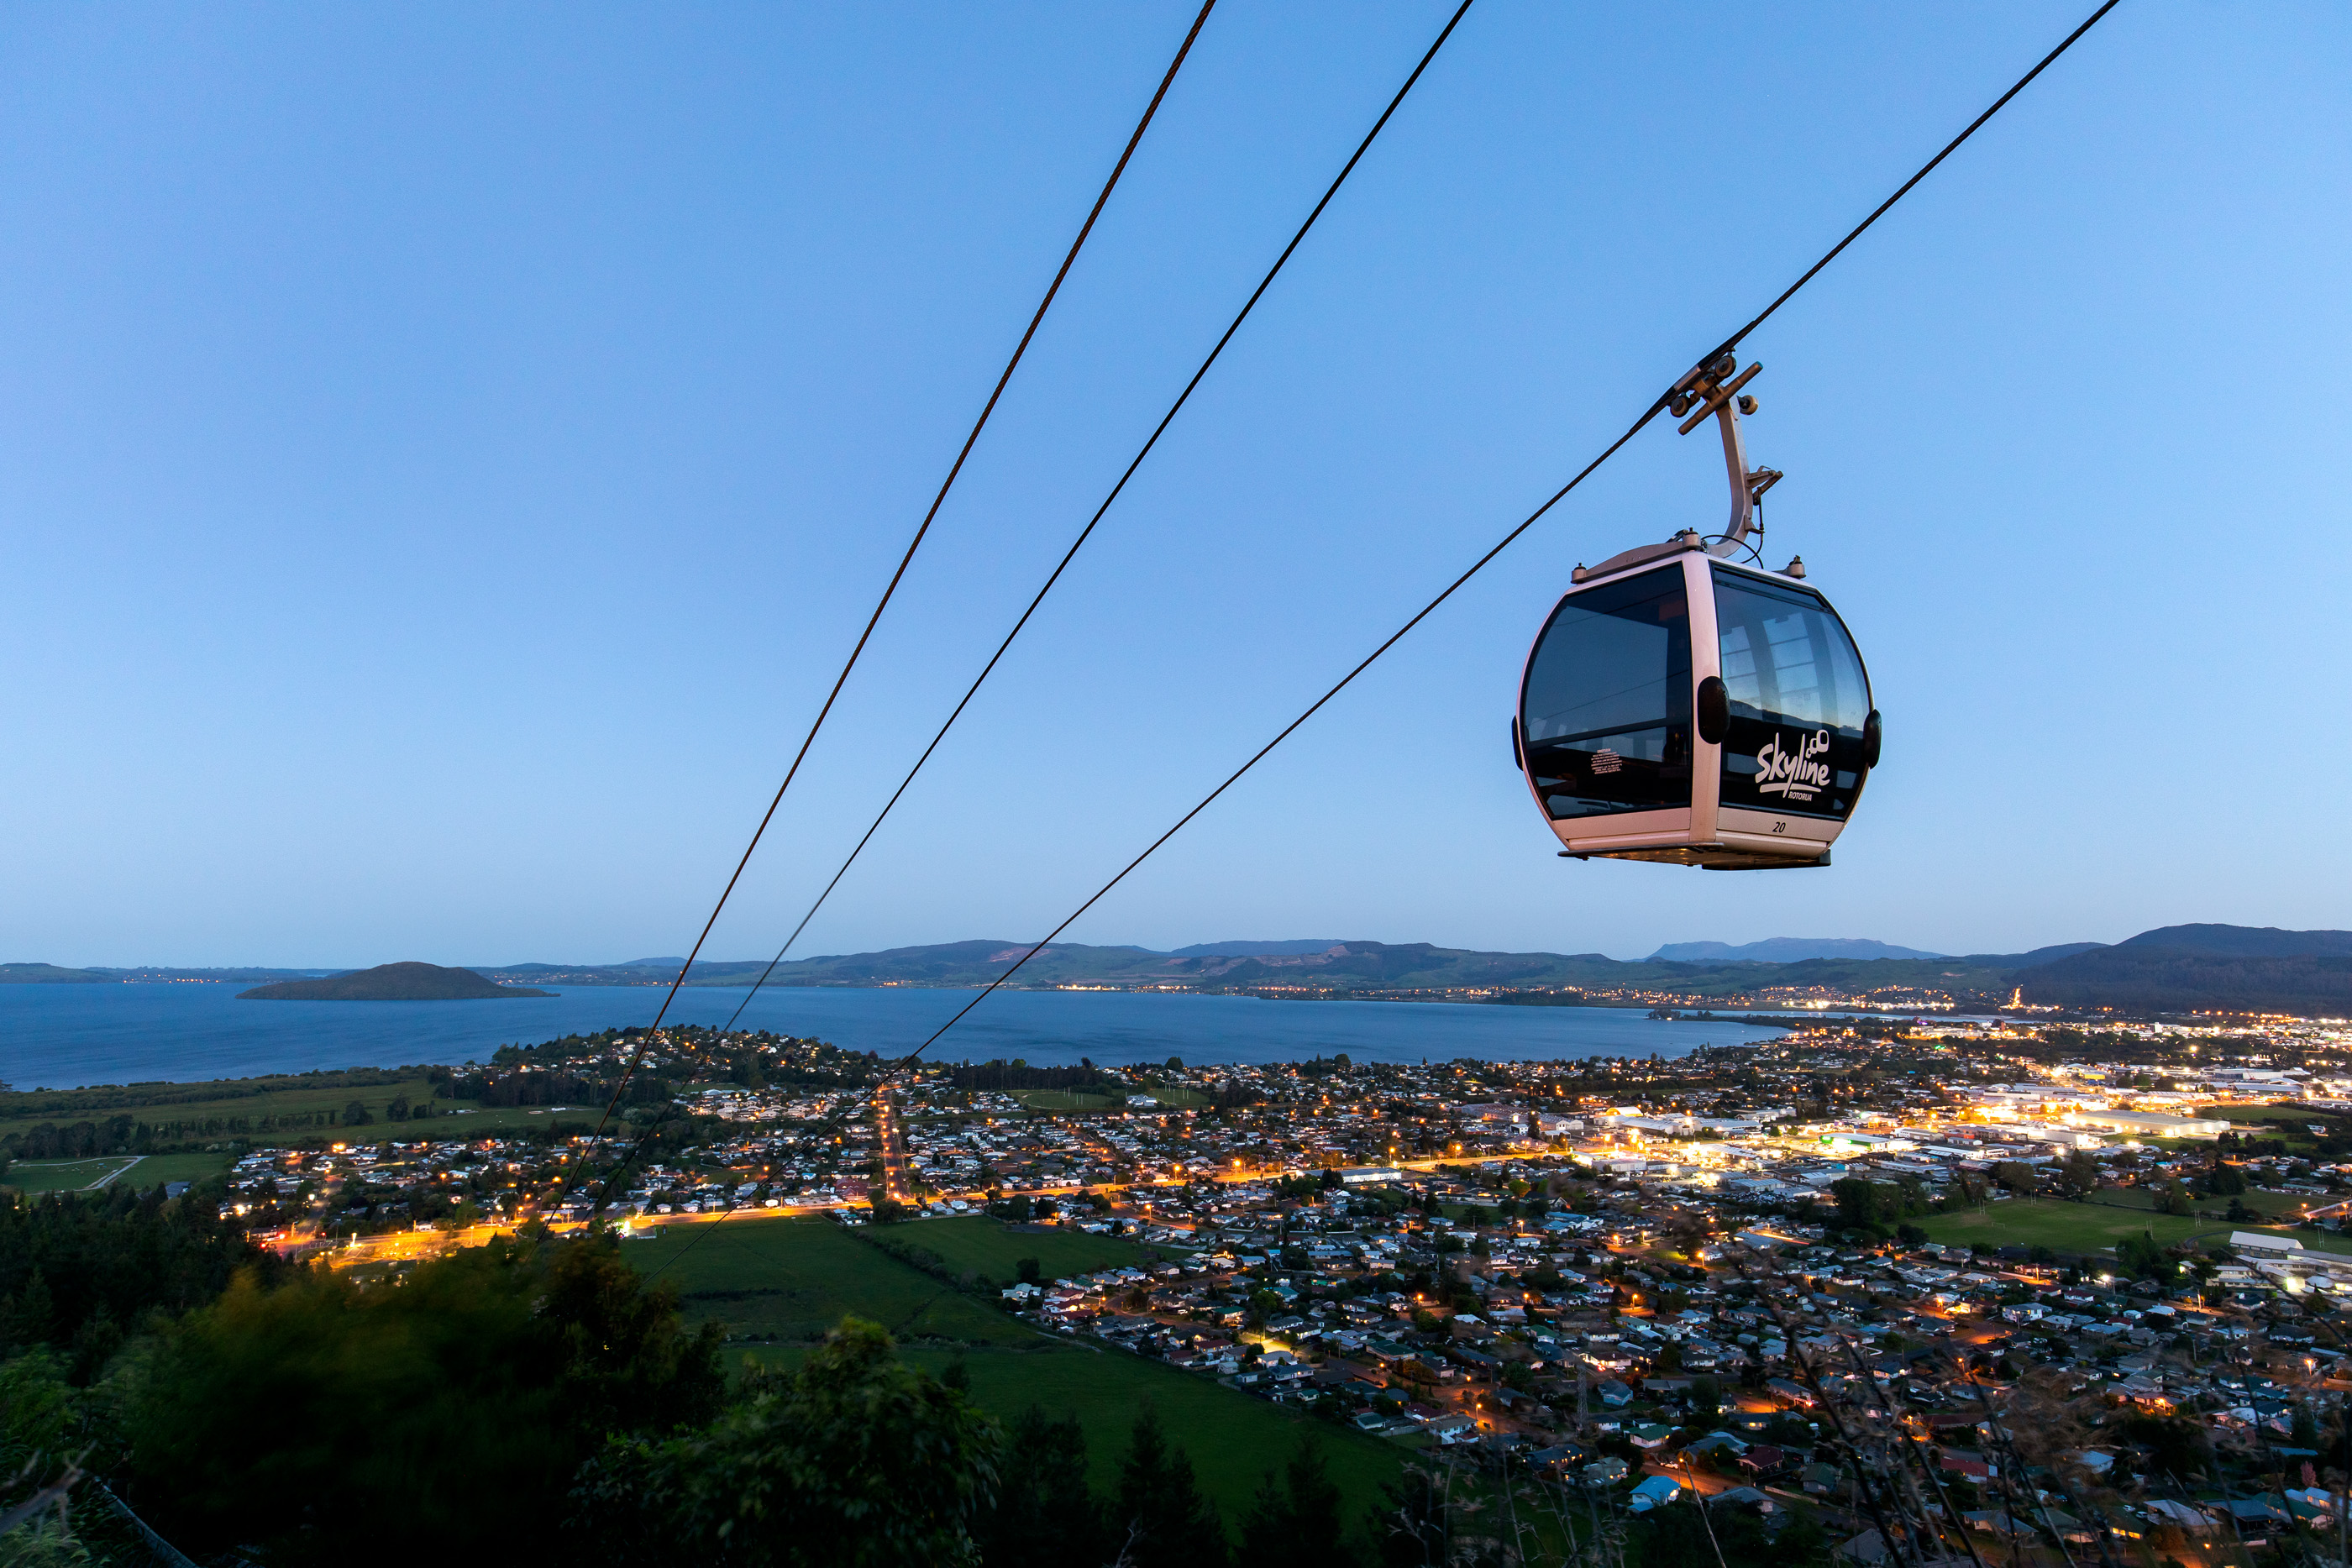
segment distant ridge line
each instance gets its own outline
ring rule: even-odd
[[[1664,945],[1649,956],[1650,962],[1737,961],[1769,962],[1796,962],[1816,958],[1894,959],[1937,959],[1948,955],[1891,945],[1871,939],[1773,937],[1736,946],[1717,942],[1698,942]]]
[[[1168,953],[1139,946],[1054,943],[1027,964],[1018,983],[1034,988],[1154,989],[1279,998],[1340,998],[1654,1006],[1660,994],[1693,1007],[1754,1005],[1766,989],[1830,1000],[1868,995],[1878,1007],[1996,1011],[2016,1004],[2150,1016],[2225,1012],[2352,1017],[2352,932],[2186,924],[2150,929],[2116,944],[2062,943],[2017,953],[1940,956],[1856,938],[1778,938],[1751,944],[1668,944],[1646,960],[1621,961],[1598,953],[1499,952],[1360,940],[1238,940],[1197,944]],[[430,985],[386,985],[384,972],[68,967],[45,963],[0,963],[0,986],[48,986],[184,978],[277,981],[262,988],[288,1000],[372,990],[382,999],[461,999],[531,994],[523,988],[668,985],[677,976],[664,960],[616,965],[473,965],[466,971],[413,966],[439,977]],[[793,960],[774,976],[783,986],[981,988],[1001,977],[1032,942],[980,939]],[[762,963],[697,961],[687,980],[694,987],[748,987]],[[1764,957],[1808,947],[1832,956]]]

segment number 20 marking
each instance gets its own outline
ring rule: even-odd
[[[1784,834],[1787,824],[1785,821],[1775,821],[1771,831],[1776,834]]]

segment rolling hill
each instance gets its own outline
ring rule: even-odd
[[[237,999],[332,1001],[426,1001],[550,997],[557,993],[523,987],[499,985],[472,971],[416,962],[399,962],[316,979],[282,982],[239,992]]]
[[[2313,956],[2352,956],[2352,932],[2335,930],[2297,931],[2203,924],[2161,927],[2142,933],[2116,945],[2117,948],[2157,949],[2215,957],[2271,958]]]
[[[85,969],[68,968],[46,963],[23,962],[0,964],[0,984],[77,984],[110,983],[114,977]]]
[[[1937,959],[1944,956],[1865,939],[1775,937],[1737,946],[1717,942],[1697,942],[1664,945],[1649,957],[1652,962],[1700,962],[1745,961],[1780,963],[1818,958],[1881,959]]]
[[[2271,1012],[2309,1017],[2352,1017],[2352,933],[2326,930],[2301,932],[2212,925],[2187,925],[2154,929],[2111,946],[2091,949],[2034,967],[2020,977],[2024,1000],[2041,1005],[2157,1013],[2202,1011]]]

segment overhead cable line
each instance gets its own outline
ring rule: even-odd
[[[893,1076],[912,1065],[930,1047],[1255,766],[1625,445],[1663,412],[1691,378],[1686,374],[1640,414],[1625,431],[1201,800],[925,1040],[887,1071],[876,1089],[886,1088]],[[1759,314],[1699,362],[1703,367],[1730,351],[1807,284],[2115,7],[2121,0],[2107,0],[2035,65]],[[718,1221],[700,1228],[681,1251],[655,1270],[657,1275],[680,1260]],[[856,1097],[845,1094],[844,1107],[818,1137],[845,1120]]]
[[[1256,286],[996,649],[862,836],[738,1006],[723,1030],[730,1030],[856,860],[935,752],[1181,410],[1395,113],[1474,2],[1463,1]]]
[[[731,1031],[743,1011],[862,852],[985,682],[1218,359],[1439,52],[1474,1],[1463,0],[1259,282],[961,698],[841,865],[738,1006],[721,1032]],[[846,1097],[826,1129],[845,1119],[856,1097]],[[608,1200],[613,1185],[607,1182],[596,1204],[600,1212]]]
[[[783,779],[639,1044],[631,1055],[591,1138],[601,1136],[699,952],[772,819],[987,423],[1217,2],[1204,0],[992,389],[797,750]],[[568,1176],[556,1194],[559,1200],[576,1178]]]
[[[1444,603],[1664,411],[1691,378],[1687,375],[1650,404],[1617,438],[1478,559],[1063,920],[1041,941],[1022,955],[897,1065],[902,1068],[912,1062],[1085,914]],[[2121,1],[2106,1],[1746,325],[1697,362],[1705,367],[1736,350],[1741,340],[1767,320]]]

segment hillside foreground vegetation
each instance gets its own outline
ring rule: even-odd
[[[0,1508],[79,1469],[84,1475],[61,1523],[54,1511],[0,1537],[0,1563],[148,1563],[137,1520],[198,1562],[368,1564],[414,1559],[421,1542],[458,1563],[535,1561],[553,1548],[587,1563],[805,1564],[960,1563],[1093,1568],[1121,1555],[1137,1568],[1419,1563],[1446,1507],[1433,1479],[1349,1429],[1275,1411],[1241,1395],[1080,1347],[1045,1343],[1006,1320],[976,1315],[908,1354],[884,1325],[846,1311],[800,1343],[726,1365],[727,1322],[688,1305],[677,1281],[646,1278],[652,1250],[600,1231],[563,1239],[531,1231],[372,1276],[280,1261],[220,1221],[202,1187],[181,1198],[121,1189],[0,1199]],[[912,1267],[824,1226],[782,1222],[764,1228],[839,1246],[939,1291]],[[863,1293],[890,1305],[881,1281],[841,1276],[830,1245],[801,1263],[837,1277],[827,1312]],[[1039,1402],[1099,1383],[1079,1415]],[[975,1258],[994,1244],[974,1228],[942,1243]],[[746,1262],[715,1249],[710,1270],[681,1277],[722,1279]]]

